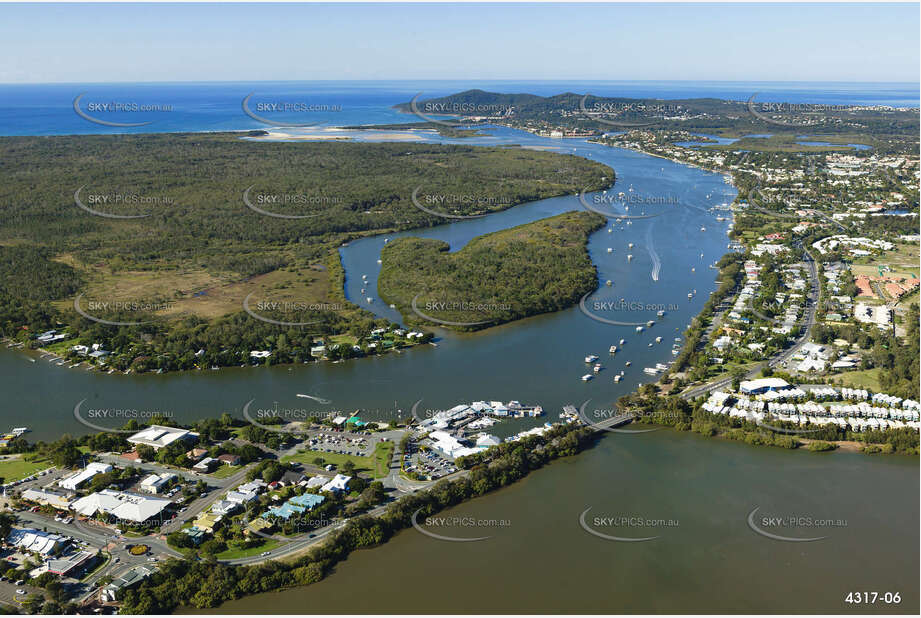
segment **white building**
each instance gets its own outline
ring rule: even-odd
[[[178,440],[182,440],[190,442],[198,441],[198,434],[185,429],[155,425],[153,425],[127,438],[128,442],[134,444],[144,444],[158,450]]]
[[[159,516],[161,512],[171,504],[170,500],[150,497],[107,489],[102,491],[91,494],[74,502],[72,508],[78,513],[89,518],[101,512],[111,515],[119,519],[139,523],[146,521]]]
[[[61,487],[73,491],[77,490],[82,484],[96,476],[96,475],[110,472],[113,468],[111,465],[98,462],[92,462],[83,469],[75,474],[60,480],[57,484]]]
[[[888,328],[892,323],[892,311],[887,305],[872,305],[865,303],[856,303],[854,307],[854,316],[857,321],[864,323],[869,323],[874,324],[882,328]]]
[[[155,474],[150,475],[143,479],[140,485],[140,489],[146,493],[155,494],[160,493],[167,483],[176,477],[176,475],[172,473],[164,473],[159,475]]]
[[[321,491],[329,491],[333,492],[346,491],[348,490],[348,484],[352,477],[340,474],[336,474],[334,478],[324,485],[322,486]]]

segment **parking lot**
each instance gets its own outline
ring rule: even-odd
[[[434,450],[416,450],[413,452],[403,454],[403,469],[421,476],[427,479],[436,480],[457,471],[453,461],[447,459]]]
[[[316,431],[308,438],[305,445],[308,449],[330,453],[357,456],[369,456],[373,455],[378,438],[371,434],[348,432]]]

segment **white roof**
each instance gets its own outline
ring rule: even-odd
[[[785,388],[790,385],[784,379],[770,377],[753,380],[743,381],[739,384],[742,391],[752,391],[765,388],[772,389],[780,389]]]
[[[112,470],[112,465],[96,462],[92,462],[84,469],[71,476],[61,480],[58,484],[66,489],[75,490],[86,481],[101,473],[106,473]]]
[[[165,509],[171,502],[170,500],[155,498],[110,490],[104,490],[89,495],[76,501],[73,505],[74,510],[85,516],[92,516],[100,511],[110,514],[120,519],[137,522],[142,522],[157,515]]]
[[[251,501],[257,498],[256,492],[231,491],[227,493],[226,499],[231,502],[238,503],[242,503]]]
[[[323,486],[330,481],[330,478],[322,475],[319,475],[312,477],[308,480],[307,485],[308,488],[314,488]]]
[[[156,425],[153,425],[127,438],[128,442],[136,444],[145,444],[157,449],[166,446],[179,439],[185,438],[187,436],[197,436],[197,434],[181,428],[168,427]]]
[[[352,477],[340,474],[336,474],[334,478],[322,487],[322,491],[343,491],[347,490],[347,485]]]

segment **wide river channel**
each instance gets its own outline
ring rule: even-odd
[[[919,606],[917,458],[790,452],[708,439],[667,430],[641,434],[609,434],[589,451],[536,472],[519,484],[451,510],[445,516],[463,518],[447,535],[490,538],[475,543],[444,542],[407,530],[383,547],[354,554],[328,579],[309,587],[246,598],[220,606],[220,613],[457,612],[916,612]],[[106,375],[63,367],[3,348],[0,357],[5,423],[33,427],[32,440],[88,431],[74,419],[74,405],[164,411],[181,423],[226,412],[240,416],[247,401],[256,400],[250,409],[276,407],[323,413],[358,410],[368,420],[405,417],[416,401],[421,414],[482,398],[542,405],[548,414],[542,419],[504,421],[490,431],[503,436],[556,418],[566,403],[602,409],[650,378],[642,368],[671,361],[673,344],[716,287],[713,263],[727,252],[729,213],[715,208],[732,202],[736,192],[721,175],[630,151],[574,140],[549,139],[498,127],[487,136],[458,140],[425,137],[428,141],[482,145],[515,144],[585,157],[611,165],[618,181],[609,197],[624,191],[623,201],[604,206],[590,193],[585,201],[614,213],[661,216],[617,222],[614,217],[590,238],[588,248],[599,273],[599,289],[586,300],[586,307],[605,320],[656,324],[643,331],[593,320],[578,307],[471,334],[439,333],[438,344],[353,362],[138,376]],[[567,196],[519,206],[487,217],[398,234],[443,239],[456,251],[476,236],[584,207],[577,196]],[[376,297],[377,260],[386,238],[378,236],[342,248],[347,298],[393,320],[400,318]],[[844,602],[849,591],[899,592],[901,603],[854,606]],[[579,378],[591,370],[583,357],[598,354],[604,369],[587,383]],[[613,538],[650,538],[645,541],[614,540],[591,534],[585,527]],[[423,193],[439,193],[438,187],[423,187]]]

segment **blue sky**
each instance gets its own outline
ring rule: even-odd
[[[50,82],[419,79],[836,81],[919,81],[919,5],[909,4],[744,4],[672,5],[428,4],[376,5],[126,4],[0,5],[0,83]]]

